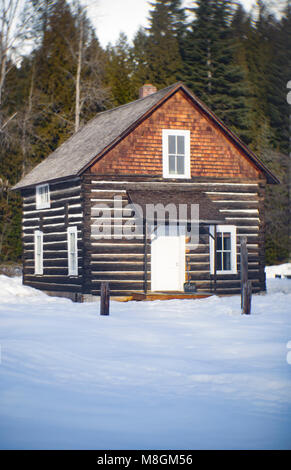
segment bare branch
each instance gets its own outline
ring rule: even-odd
[[[2,126],[1,125],[0,132],[3,132],[4,128],[8,125],[8,123],[14,119],[17,114],[17,112],[13,113],[5,122]]]

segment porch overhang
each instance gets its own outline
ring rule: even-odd
[[[171,221],[188,222],[194,221],[205,224],[214,224],[225,223],[225,219],[223,215],[215,205],[215,204],[204,192],[192,190],[183,191],[162,189],[164,190],[151,190],[147,189],[135,190],[128,189],[127,194],[130,202],[146,222],[151,223],[155,220],[160,223],[163,221],[170,223]]]

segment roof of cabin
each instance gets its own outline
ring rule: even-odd
[[[279,183],[278,179],[272,174],[253,152],[216,117],[210,109],[195,96],[181,83],[177,83],[145,97],[119,107],[108,110],[100,113],[67,140],[19,181],[12,189],[20,189],[42,183],[70,178],[81,175],[96,158],[101,157],[105,152],[119,141],[150,113],[181,88],[195,103],[206,114],[233,140],[261,170],[265,175],[269,183]]]

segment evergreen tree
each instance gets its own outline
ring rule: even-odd
[[[184,42],[186,37],[187,31],[187,20],[186,9],[182,5],[182,0],[169,0],[169,10],[172,24],[173,32],[178,42],[179,52],[183,61],[184,47]]]
[[[166,0],[157,0],[153,3],[150,3],[151,7],[149,20],[150,24],[148,31],[148,39],[145,52],[149,79],[152,83],[159,87],[167,86],[175,82],[179,76],[182,66],[181,56],[179,51],[177,19],[177,15],[172,17],[173,8],[175,3],[179,3]]]
[[[138,96],[138,91],[140,87],[151,80],[150,77],[149,59],[148,48],[148,37],[144,28],[140,28],[137,32],[133,40],[133,46],[131,49],[131,56],[133,72],[132,80],[133,86],[136,92],[136,99]]]
[[[47,143],[44,154],[48,154],[50,149],[56,148],[61,142],[67,138],[74,128],[74,102],[71,97],[74,96],[74,83],[73,78],[75,74],[74,66],[70,49],[77,50],[77,43],[78,33],[73,16],[69,7],[65,0],[57,0],[52,9],[41,46],[36,52],[36,68],[38,72],[36,79],[36,86],[42,93],[43,101],[42,105],[46,110],[42,120],[40,120],[38,128],[38,133],[43,141]]]
[[[184,47],[183,80],[190,89],[199,97],[207,103],[212,87],[212,73],[211,48],[214,41],[213,22],[213,0],[197,0],[193,8],[189,9],[195,16],[191,23],[188,33],[185,39]]]
[[[272,145],[277,148],[286,153],[289,151],[289,118],[290,110],[286,98],[286,89],[287,83],[290,79],[291,61],[291,3],[289,0],[286,5],[285,12],[280,21],[273,20],[272,22],[268,21],[269,27],[269,41],[272,52],[272,59],[269,64],[268,77],[268,83],[266,87],[267,112],[270,117],[270,125],[273,130],[272,141]],[[274,25],[273,26],[270,32],[270,25]]]
[[[268,111],[267,100],[270,75],[270,65],[274,59],[273,34],[275,29],[274,24],[274,19],[269,13],[264,3],[260,0],[257,5],[257,18],[253,21],[246,38],[244,46],[244,51],[247,69],[247,78],[251,91],[252,98],[251,103],[251,112],[249,119],[251,146],[254,151],[259,155],[263,155],[264,150],[271,146],[273,131],[270,124],[270,117]]]
[[[221,119],[244,139],[248,141],[248,131],[247,127],[249,111],[247,101],[249,93],[243,68],[235,61],[236,49],[236,44],[233,39],[231,24],[233,13],[232,1],[224,0],[197,0],[191,11],[195,15],[185,43],[184,75],[183,79],[192,91],[206,103]]]
[[[44,158],[74,131],[75,112],[76,80],[78,68],[78,56],[80,41],[80,19],[64,0],[53,2],[39,0],[32,2],[32,8],[35,8],[35,19],[30,35],[35,37],[37,46],[18,68],[9,63],[9,73],[6,77],[5,86],[5,113],[14,117],[0,134],[0,259],[17,258],[20,253],[20,235],[16,240],[15,235],[20,229],[21,200],[18,194],[10,194],[9,188],[37,163]],[[82,52],[82,61],[79,76],[80,93],[79,98],[79,118],[85,121],[105,106],[108,92],[104,91],[102,65],[104,58],[97,39],[85,16],[83,23]],[[51,4],[46,11],[45,23],[40,6]]]
[[[109,45],[107,48],[107,55],[108,57],[106,67],[106,79],[111,91],[111,99],[114,106],[118,106],[133,100],[135,97],[135,91],[132,86],[132,78],[133,66],[130,54],[130,47],[125,34],[121,33],[115,46]]]

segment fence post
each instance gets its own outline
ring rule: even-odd
[[[242,313],[245,314],[250,314],[251,312],[251,305],[252,289],[252,285],[251,281],[248,280],[244,285],[243,288],[243,293],[242,298],[243,296],[243,302]]]
[[[109,311],[110,295],[109,283],[107,282],[102,282],[101,285],[101,289],[100,308],[100,315],[109,315]]]
[[[247,237],[243,236],[241,237],[240,258],[240,262],[241,284],[241,305],[242,313],[247,314],[251,314],[251,302],[252,288],[251,281],[248,280],[248,258],[247,241]]]

